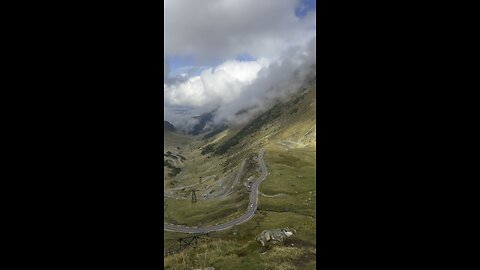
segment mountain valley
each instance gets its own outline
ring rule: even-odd
[[[171,229],[164,231],[164,249],[178,245],[180,239],[186,239],[193,236],[199,239],[195,247],[190,246],[171,253],[166,252],[165,265],[167,269],[179,269],[180,265],[188,264],[192,266],[206,263],[220,269],[274,269],[278,262],[295,267],[299,264],[303,265],[302,269],[315,269],[316,242],[315,238],[316,200],[315,176],[316,144],[316,78],[307,80],[296,93],[256,116],[250,121],[241,125],[222,124],[205,129],[206,122],[213,120],[213,115],[203,115],[200,119],[199,126],[192,132],[181,132],[168,122],[164,121],[164,222]],[[286,243],[266,248],[254,238],[265,230],[277,229],[285,227],[290,228],[296,232]],[[193,233],[203,228],[213,228],[239,220],[249,211],[255,212],[249,219],[226,229],[209,231],[208,235],[204,233]],[[192,228],[189,233],[175,231],[176,226]],[[252,196],[258,199],[258,205],[252,211]],[[265,176],[262,175],[262,161],[265,165]],[[258,188],[257,197],[250,194]],[[264,181],[256,187],[257,179]]]

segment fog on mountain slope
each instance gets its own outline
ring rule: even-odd
[[[165,118],[180,129],[191,132],[198,134],[198,125],[204,126],[205,122],[199,121],[203,118],[194,118],[195,115],[201,115],[210,113],[215,110],[212,125],[218,126],[227,123],[233,125],[246,123],[256,115],[269,109],[279,100],[283,100],[291,94],[296,92],[305,81],[316,76],[316,39],[312,38],[305,46],[291,48],[284,52],[279,59],[270,63],[263,61],[262,67],[255,73],[253,80],[251,71],[245,78],[245,71],[233,68],[225,70],[206,70],[199,76],[184,82],[165,86],[165,97],[166,101]],[[183,114],[179,114],[172,110],[173,106],[181,106],[185,109]],[[244,69],[248,69],[248,65],[243,65]],[[196,94],[186,95],[192,91]]]

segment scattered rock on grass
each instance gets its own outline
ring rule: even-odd
[[[284,241],[287,237],[291,237],[293,234],[292,230],[288,228],[281,228],[283,229],[264,230],[261,234],[256,237],[256,240],[261,242],[262,246],[268,245],[269,244],[273,244],[273,245],[284,242]]]

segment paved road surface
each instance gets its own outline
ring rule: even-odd
[[[252,188],[250,194],[249,202],[247,212],[239,218],[230,221],[223,224],[213,226],[205,227],[189,227],[180,225],[168,224],[164,224],[164,230],[169,231],[187,233],[206,233],[216,231],[220,231],[228,229],[232,227],[243,223],[251,219],[254,215],[258,205],[258,190],[260,185],[265,179],[267,175],[267,169],[264,162],[263,157],[265,151],[262,149],[259,153],[258,157],[259,163],[261,170],[261,174],[257,180],[253,183]]]

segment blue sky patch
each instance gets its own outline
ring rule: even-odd
[[[241,54],[239,55],[235,58],[235,60],[240,61],[253,61],[257,60],[248,54]]]
[[[306,16],[309,11],[316,10],[316,0],[300,0],[300,4],[295,8],[295,15],[300,18],[302,18]]]
[[[196,76],[200,74],[204,69],[211,67],[216,67],[223,62],[214,62],[202,63],[201,67],[195,59],[195,55],[182,56],[178,56],[166,55],[166,60],[168,63],[170,72],[169,73],[169,77],[176,77],[182,74],[186,74],[189,76]],[[300,0],[297,6],[294,11],[296,16],[299,18],[303,18],[311,11],[316,11],[316,0]],[[258,60],[247,53],[236,55],[235,60],[240,61],[253,61]]]

